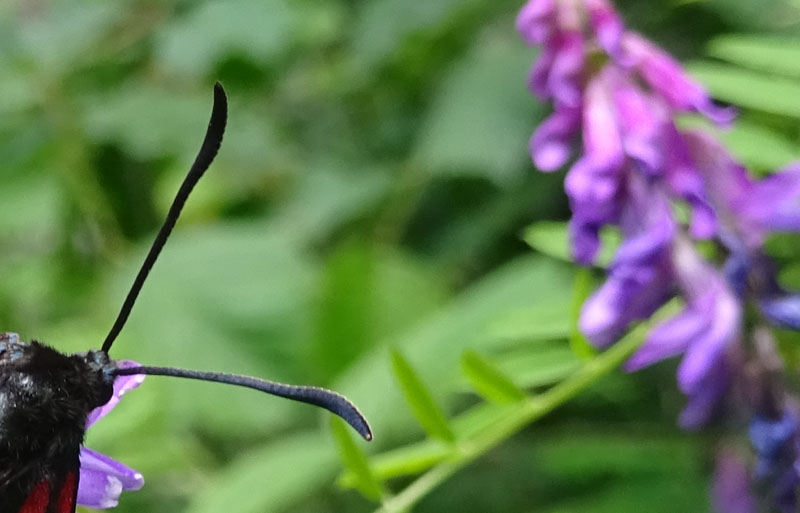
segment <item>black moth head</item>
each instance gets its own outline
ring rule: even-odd
[[[3,412],[12,413],[18,418],[2,417],[4,422],[15,422],[21,418],[38,419],[49,426],[42,429],[49,429],[84,419],[91,410],[107,403],[112,397],[116,366],[106,353],[98,351],[69,355],[65,355],[35,340],[29,343],[21,342],[15,333],[0,334],[0,405],[24,404],[25,408],[3,408]]]

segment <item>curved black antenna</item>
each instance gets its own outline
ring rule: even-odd
[[[363,438],[369,441],[373,437],[371,429],[366,419],[352,402],[342,395],[326,389],[312,386],[299,386],[284,384],[246,376],[223,373],[196,371],[165,367],[137,366],[139,367],[118,368],[114,371],[114,375],[123,376],[144,374],[186,378],[234,385],[251,388],[273,395],[321,407],[326,409],[340,417],[353,427]]]
[[[206,134],[201,147],[170,208],[165,220],[152,245],[132,285],[117,317],[102,346],[101,351],[107,353],[127,321],[139,293],[148,275],[173,229],[185,203],[192,190],[214,159],[221,145],[227,118],[227,100],[225,92],[221,84],[216,82],[214,89],[214,100],[211,116]]]

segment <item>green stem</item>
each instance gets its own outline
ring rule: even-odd
[[[407,511],[422,498],[456,472],[528,425],[573,398],[598,379],[615,369],[642,344],[647,326],[639,326],[609,349],[586,363],[571,377],[539,395],[522,401],[519,406],[486,429],[467,440],[459,441],[453,455],[443,462],[422,475],[398,494],[386,500],[374,513],[397,513]]]

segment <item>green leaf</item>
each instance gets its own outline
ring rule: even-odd
[[[459,449],[452,444],[429,438],[375,455],[370,458],[370,464],[378,478],[383,481],[394,478],[418,474],[453,456]],[[458,439],[464,439],[473,436],[487,428],[517,406],[507,404],[501,405],[490,403],[479,403],[452,420],[453,429]],[[352,472],[347,471],[340,477],[338,482],[346,487],[353,487],[355,483],[355,477]]]
[[[392,369],[405,398],[414,416],[429,436],[442,440],[451,442],[455,440],[455,436],[449,426],[445,416],[411,366],[398,350],[392,350]]]
[[[177,155],[185,156],[188,162],[197,151],[197,136],[189,138],[188,134],[201,135],[207,122],[208,111],[211,98],[210,88],[204,87],[189,95],[187,91],[173,92],[144,83],[129,82],[126,86],[109,92],[101,96],[89,97],[84,99],[87,104],[82,122],[88,137],[100,144],[113,142],[118,144],[135,158],[144,160]],[[90,108],[99,102],[103,105],[103,109]]]
[[[526,394],[508,377],[498,368],[498,367],[474,351],[468,350],[463,353],[461,363],[463,372],[476,391],[483,397],[488,400],[499,404],[512,403],[523,399]]]
[[[426,439],[420,442],[400,447],[375,456],[370,459],[370,466],[377,478],[383,481],[398,477],[417,474],[426,470],[450,456],[455,449],[452,445],[431,439]],[[354,471],[347,469],[339,478],[337,482],[341,486],[347,488],[355,488],[357,479]]]
[[[577,357],[583,359],[587,359],[595,356],[597,352],[580,330],[579,325],[579,320],[582,307],[586,300],[590,295],[593,289],[593,281],[591,271],[585,268],[582,268],[577,271],[575,278],[572,303],[570,308],[571,326],[569,340],[571,348]]]
[[[319,292],[320,298],[312,350],[312,355],[319,374],[329,379],[337,374],[344,368],[373,341],[374,293],[375,289],[374,272],[375,255],[373,250],[362,242],[353,240],[344,242],[332,252],[328,259]]]
[[[735,66],[704,62],[697,62],[689,65],[688,69],[699,81],[707,86],[715,98],[745,107],[789,117],[800,118],[800,81],[777,77],[742,69]]]
[[[412,35],[435,28],[467,3],[463,0],[443,0],[432,2],[425,0],[375,0],[362,4],[353,28],[350,32],[353,36],[348,53],[360,68],[383,64],[395,54]]]
[[[331,480],[337,465],[336,452],[329,439],[321,436],[319,429],[309,432],[283,437],[270,444],[252,450],[219,473],[193,498],[186,509],[186,513],[218,513],[222,511],[240,513],[276,513],[286,511],[293,504],[306,497],[310,491],[323,486]]]
[[[576,371],[580,366],[581,361],[577,358],[574,351],[563,344],[548,344],[541,346],[534,345],[499,355],[495,358],[495,362],[504,373],[509,376],[521,387],[528,388],[539,387],[556,383]]]
[[[457,65],[444,81],[427,114],[414,153],[414,161],[432,174],[448,176],[477,176],[486,178],[501,186],[518,183],[522,172],[529,172],[530,162],[526,147],[533,127],[544,114],[543,107],[532,98],[525,87],[525,75],[532,57],[532,51],[516,41],[501,40],[483,41]],[[511,34],[504,31],[503,38]]]
[[[354,440],[350,433],[350,428],[339,418],[331,416],[330,421],[330,426],[338,446],[340,455],[345,467],[354,478],[355,487],[366,497],[374,501],[378,501],[385,495],[381,485],[369,465],[366,454]]]
[[[569,302],[554,299],[551,303],[542,303],[531,307],[514,309],[503,313],[488,326],[487,333],[488,337],[505,345],[527,344],[532,342],[566,338],[570,334]]]
[[[160,29],[155,51],[155,58],[160,67],[172,74],[196,77],[209,73],[218,62],[228,55],[243,55],[255,62],[264,65],[279,57],[293,43],[297,19],[290,2],[283,0],[241,0],[234,3],[219,1],[198,3],[187,15],[175,18]],[[236,30],[229,29],[236,26]]]
[[[569,240],[567,222],[541,221],[528,226],[523,233],[523,240],[534,249],[554,258],[569,262],[574,262],[569,249]],[[621,237],[617,229],[607,227],[601,231],[600,236],[601,247],[595,263],[603,268],[609,265],[621,241]]]
[[[710,56],[715,57],[756,70],[782,75],[800,78],[800,39],[788,37],[735,34],[717,36],[709,42],[707,52]]]
[[[344,225],[372,210],[382,199],[391,185],[391,176],[387,170],[378,166],[363,168],[343,163],[325,163],[316,164],[313,169],[302,173],[297,176],[290,196],[279,206],[275,216],[275,222],[280,228],[302,242],[319,243],[326,241]]]

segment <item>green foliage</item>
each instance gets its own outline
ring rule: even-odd
[[[728,65],[712,63],[695,63],[689,67],[693,75],[703,83],[707,85],[712,94],[719,99],[749,108],[773,114],[795,118],[800,118],[800,81],[781,77],[773,76]]]
[[[588,358],[594,355],[595,351],[589,343],[588,339],[582,334],[579,328],[578,323],[583,304],[590,295],[593,289],[592,285],[593,283],[591,272],[587,269],[582,269],[577,272],[575,277],[571,307],[571,330],[569,336],[570,347],[577,357],[584,358]]]
[[[117,512],[228,513],[370,511],[383,496],[386,512],[414,503],[414,512],[615,511],[701,511],[706,507],[707,445],[652,424],[671,426],[682,402],[668,373],[623,378],[614,371],[626,352],[596,354],[576,329],[580,306],[596,285],[601,269],[577,270],[568,252],[563,173],[536,173],[526,151],[528,136],[548,112],[526,89],[526,73],[538,52],[522,44],[512,26],[521,1],[340,0],[47,2],[0,1],[0,313],[1,328],[45,341],[64,351],[84,351],[100,342],[202,137],[216,80],[223,81],[230,96],[230,120],[221,153],[193,196],[111,356],[167,365],[245,373],[291,382],[331,386],[354,400],[371,421],[377,438],[367,447],[336,423],[329,437],[326,413],[245,390],[151,378],[88,434],[87,444],[139,469],[148,482],[142,491],[124,495]],[[627,23],[698,63],[693,69],[719,99],[742,104],[742,121],[721,136],[756,173],[768,173],[800,156],[800,95],[794,3],[783,1],[710,1],[621,6]],[[778,237],[770,245],[786,264],[785,283],[798,287],[796,240]],[[620,236],[607,232],[597,266],[609,265]],[[782,335],[782,346],[789,355],[795,341]]]
[[[356,478],[355,485],[363,495],[372,500],[380,500],[384,493],[378,481],[367,460],[367,456],[356,443],[350,433],[349,428],[342,420],[336,417],[331,417],[331,429],[339,447],[339,452],[346,469]]]
[[[481,396],[488,400],[499,404],[512,403],[522,399],[525,395],[521,389],[494,364],[474,351],[466,351],[462,357],[462,370],[470,383]]]
[[[416,419],[429,436],[448,442],[454,441],[455,437],[447,422],[445,415],[434,401],[427,389],[408,362],[399,351],[393,350],[391,355],[392,359],[392,370],[403,393],[404,397]]]
[[[740,35],[729,34],[714,38],[708,44],[708,55],[756,70],[782,75],[800,77],[800,40],[796,37],[787,37]]]

